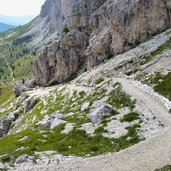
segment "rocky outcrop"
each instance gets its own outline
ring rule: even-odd
[[[37,164],[36,158],[32,156],[29,156],[24,154],[24,155],[21,156],[16,159],[15,163],[17,164],[26,163],[30,163]]]
[[[32,68],[33,78],[34,79],[36,84],[45,85],[55,83],[59,83],[64,81],[70,77],[77,72],[79,68],[81,63],[85,63],[85,58],[83,58],[83,47],[85,47],[86,43],[86,36],[84,33],[77,30],[74,30],[66,34],[63,34],[60,40],[58,41],[54,41],[49,45],[47,45],[43,51],[43,52],[39,57],[39,59],[35,61]]]
[[[42,120],[37,123],[37,125],[44,127],[50,127],[48,128],[52,129],[60,125],[61,124],[63,124],[67,122],[63,120],[62,121],[63,115],[61,114],[53,114],[49,116],[45,116]]]
[[[78,0],[46,0],[42,7],[39,15],[32,21],[31,25],[24,35],[22,35],[22,38],[27,37],[31,37],[32,42],[31,47],[33,43],[36,47],[41,48],[45,43],[49,42],[49,40],[53,39],[61,35],[62,29],[63,29],[65,24],[68,24],[69,26],[71,11],[72,11],[72,7],[76,2]]]
[[[17,111],[11,112],[5,117],[0,125],[0,138],[7,134],[11,128],[12,122],[13,122],[18,118],[19,114],[19,110],[15,110]]]
[[[26,92],[27,88],[22,84],[18,83],[20,82],[16,82],[15,81],[14,86],[13,92],[16,98],[22,95],[23,92]]]
[[[100,123],[100,122],[102,118],[112,116],[110,115],[115,114],[115,111],[111,105],[103,103],[104,104],[102,104],[96,108],[91,110],[90,113],[89,115],[88,113],[88,117],[91,121],[92,122],[96,124]]]
[[[31,98],[25,102],[24,107],[24,113],[26,113],[34,108],[37,103],[38,100],[36,99],[31,99]]]
[[[90,34],[89,22],[91,14],[101,6],[106,0],[102,0],[86,1],[81,0],[74,4],[70,15],[71,31],[68,33],[63,33],[59,40],[53,40],[50,44],[46,46],[42,53],[39,57],[39,59],[34,62],[32,69],[34,83],[41,85],[45,85],[53,83],[59,83],[64,81],[76,74],[80,70],[84,70],[86,62],[86,57],[84,52],[87,47]]]
[[[161,32],[167,29],[171,26],[171,9],[169,0],[164,1],[162,0],[136,0],[138,1],[132,0],[116,0],[114,1],[107,1],[100,9],[93,13],[90,21],[90,25],[93,31],[89,42],[89,46],[86,52],[88,69],[93,67],[100,63],[109,56],[118,54],[128,50],[143,42],[148,39],[152,36]]]
[[[44,85],[50,82],[62,82],[66,80],[74,74],[77,74],[81,67],[88,69],[88,70],[101,63],[108,58],[124,52],[147,40],[154,35],[159,33],[167,29],[171,26],[171,6],[169,0],[129,0],[87,0],[69,1],[66,3],[68,6],[70,1],[70,10],[67,10],[68,22],[70,25],[70,32],[63,34],[58,41],[54,41],[45,47],[43,52],[33,66],[33,78],[36,84]],[[51,15],[51,18],[55,15],[52,11],[56,8],[60,15],[64,13],[58,11],[58,8],[61,7],[61,2],[53,6],[49,12],[47,7],[50,3],[50,0],[48,0],[42,8],[41,16]],[[62,20],[55,21],[52,23],[61,22]]]

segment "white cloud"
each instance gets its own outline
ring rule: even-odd
[[[40,11],[42,4],[46,1],[44,0],[0,0],[0,15],[16,16],[31,15],[38,15]]]

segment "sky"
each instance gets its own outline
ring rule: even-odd
[[[40,11],[42,4],[46,1],[44,0],[0,0],[0,15],[17,16],[33,15],[35,16],[39,14],[40,12]]]

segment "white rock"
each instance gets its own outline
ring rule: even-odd
[[[104,104],[102,104],[98,107],[95,109],[91,110],[90,114],[88,114],[88,118],[94,123],[99,123],[104,116],[110,116],[115,112],[112,106],[108,104],[102,103]]]
[[[26,141],[28,138],[28,136],[26,136],[18,140],[19,142],[22,141]]]
[[[50,127],[48,128],[52,129],[60,125],[61,124],[66,123],[66,121],[60,119],[64,116],[61,114],[53,114],[49,116],[45,116],[42,120],[37,123],[37,125],[39,125],[45,127]]]
[[[30,162],[36,164],[37,162],[35,157],[26,155],[25,154],[21,156],[16,159],[16,164],[27,163],[29,162],[30,164]]]
[[[86,104],[85,102],[81,108],[81,111],[83,111],[89,108],[90,104],[90,102],[86,102]]]
[[[61,133],[66,134],[70,133],[69,132],[73,130],[74,124],[72,123],[67,123],[64,130],[62,131],[61,132]]]

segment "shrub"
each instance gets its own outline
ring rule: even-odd
[[[171,165],[167,165],[162,168],[154,170],[156,171],[171,171]]]
[[[139,114],[135,112],[132,112],[126,115],[124,115],[124,116],[121,120],[121,122],[131,122],[135,120],[139,119]]]
[[[65,25],[62,31],[62,33],[68,33],[70,31],[67,25]]]

